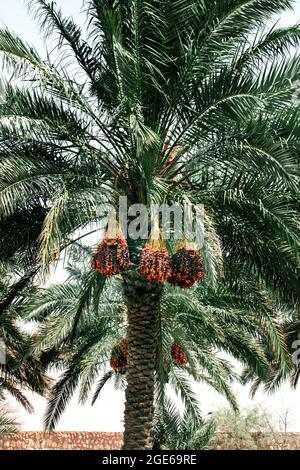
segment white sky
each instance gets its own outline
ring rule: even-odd
[[[108,386],[104,388],[100,398],[95,406],[79,406],[76,399],[73,399],[58,425],[57,430],[109,431],[122,431],[122,417],[124,405],[124,395]],[[249,400],[249,389],[238,385],[234,386],[241,406],[248,406],[255,403],[270,411],[274,417],[274,421],[278,423],[279,417],[289,409],[289,431],[300,431],[300,420],[299,391],[291,390],[286,383],[278,392],[269,396],[260,391],[254,400]],[[0,0],[0,23],[4,24],[14,31],[29,43],[33,45],[43,54],[43,42],[37,28],[35,21],[27,15],[25,6],[26,0]],[[35,408],[35,414],[31,416],[24,412],[20,406],[15,406],[17,413],[21,416],[24,430],[43,430],[43,414],[45,407],[45,402],[42,398],[35,396],[31,400]],[[225,399],[221,398],[206,386],[198,384],[196,388],[202,405],[204,415],[226,404]],[[79,23],[83,24],[84,19],[78,15],[82,5],[82,0],[56,0],[65,14],[74,16]],[[289,11],[283,14],[279,21],[279,26],[285,26],[297,23],[300,19],[300,0],[296,0],[294,11]]]

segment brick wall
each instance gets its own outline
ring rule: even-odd
[[[0,441],[0,450],[98,450],[117,450],[121,449],[122,443],[122,433],[81,432],[55,432],[51,433],[39,432],[22,432],[14,436],[7,436]],[[267,436],[259,434],[252,434],[251,441],[243,441],[234,435],[229,435],[222,433],[218,433],[214,439],[212,447],[217,450],[242,449],[256,449],[260,450],[264,449],[269,450],[300,450],[300,433],[276,433]]]

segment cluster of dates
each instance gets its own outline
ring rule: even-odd
[[[204,278],[203,265],[203,260],[201,254],[195,247],[187,242],[181,243],[175,250],[172,256],[170,256],[163,240],[150,240],[141,251],[139,263],[139,272],[146,280],[161,283],[168,281],[171,285],[183,288],[189,288],[196,282]],[[106,233],[103,240],[99,245],[96,252],[94,253],[91,266],[105,276],[110,276],[122,273],[129,269],[130,265],[130,256],[127,242],[119,227],[115,231]]]
[[[113,370],[117,373],[125,374],[128,360],[128,343],[127,338],[125,338],[115,345],[112,351],[110,360],[110,364]]]
[[[161,283],[168,281],[171,285],[183,288],[190,288],[194,283],[204,279],[203,264],[203,260],[201,254],[193,245],[190,245],[186,242],[183,243],[179,245],[172,256],[169,256],[168,252],[163,244],[159,247],[155,247],[148,245],[143,249],[140,258],[140,272],[147,280]]]
[[[110,364],[113,370],[117,373],[123,374],[126,373],[126,370],[128,362],[128,342],[127,338],[124,338],[116,344],[113,349],[111,353]],[[171,349],[171,357],[174,362],[184,368],[187,364],[187,357],[182,347],[176,342],[173,342]]]
[[[139,269],[142,276],[149,281],[155,281],[159,283],[163,283],[168,279],[171,274],[171,262],[169,254],[167,250],[164,246],[158,248],[147,245],[142,251],[140,256],[140,260]]]
[[[168,281],[171,285],[178,286],[182,288],[190,288],[194,283],[199,281],[204,278],[203,266],[203,260],[201,255],[199,251],[195,249],[190,249],[183,246],[176,251],[172,256],[171,269],[171,275],[168,279]]]
[[[128,245],[126,240],[121,230],[117,224],[116,224],[106,232],[103,241],[98,246],[96,251],[93,255],[91,267],[99,272],[104,276],[110,277],[113,275],[119,274],[127,270],[130,265],[130,259]]]
[[[187,363],[187,357],[183,349],[178,343],[174,342],[172,345],[171,354],[171,356],[174,362],[178,365],[185,367]]]

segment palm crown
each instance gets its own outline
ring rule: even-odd
[[[299,26],[284,29],[266,28],[273,15],[292,5],[290,0],[163,1],[155,0],[93,0],[84,2],[88,16],[87,35],[72,20],[64,18],[53,2],[35,0],[30,3],[47,37],[56,33],[60,55],[54,59],[42,60],[34,49],[6,29],[0,31],[0,52],[6,70],[13,70],[15,79],[5,83],[1,105],[0,209],[3,221],[18,211],[34,211],[41,206],[46,212],[39,237],[40,259],[45,266],[59,252],[71,244],[74,232],[100,220],[102,203],[113,202],[117,207],[120,194],[127,196],[129,203],[141,202],[150,209],[154,202],[190,201],[204,205],[207,234],[205,261],[214,277],[218,277],[216,249],[222,247],[225,258],[225,275],[238,266],[294,304],[299,298],[299,274],[297,270],[299,242],[299,134],[299,111],[293,99],[299,74],[299,57],[288,54],[289,49],[300,44]],[[145,344],[144,357],[151,361],[155,334],[154,319],[137,312],[133,297],[137,294],[146,304],[153,295],[158,309],[160,293],[148,285],[138,286],[132,278],[127,282],[125,277],[125,297],[129,300],[129,335],[136,339],[128,344],[132,359],[130,368],[127,399],[142,392],[134,378],[141,356],[132,354],[139,344]],[[132,435],[126,438],[125,447],[135,446],[134,434],[141,435],[141,449],[150,445],[151,426],[143,430],[143,422],[152,420],[151,396],[144,402],[149,414],[147,418],[129,413],[126,428],[132,427]],[[149,328],[148,341],[138,336],[138,322]],[[154,368],[149,375],[149,390],[153,388]],[[130,403],[128,410],[138,405]]]

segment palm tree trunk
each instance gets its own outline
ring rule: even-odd
[[[124,450],[147,450],[152,449],[154,406],[154,396],[157,338],[157,315],[159,308],[162,291],[162,285],[147,281],[136,272],[131,271],[124,276],[124,296],[128,311],[128,364],[125,415]]]

